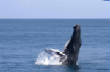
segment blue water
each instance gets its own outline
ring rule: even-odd
[[[109,51],[110,45],[109,46],[110,41],[110,19],[0,19],[0,72],[109,72],[110,70],[110,49]],[[82,33],[82,46],[80,52],[79,61],[79,65],[80,69],[79,70],[75,70],[72,68],[67,66],[61,65],[36,65],[35,62],[38,55],[41,52],[46,48],[53,48],[61,50],[63,50],[64,46],[64,45],[66,42],[70,37],[73,31],[73,28],[72,28],[75,24],[79,24],[81,25]]]

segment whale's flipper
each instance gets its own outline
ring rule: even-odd
[[[73,65],[77,65],[78,58],[79,52],[81,45],[81,30],[79,25],[75,25],[73,29],[74,29],[73,33],[70,40],[69,39],[65,45],[64,52],[63,52],[66,56],[67,54],[67,58],[64,63],[63,61],[63,64]]]
[[[56,55],[60,57],[60,62],[64,62],[67,58],[67,57],[64,53],[59,51],[60,50],[52,49],[45,49],[45,52],[51,55]]]
[[[61,56],[66,55],[64,54],[58,50],[54,49],[45,49],[45,52],[52,55],[55,54]]]

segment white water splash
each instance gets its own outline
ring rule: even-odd
[[[36,62],[35,63],[35,64],[40,65],[61,65],[63,63],[59,61],[60,59],[60,57],[59,56],[55,54],[51,54],[51,55],[47,53],[44,51],[42,52],[38,55]]]

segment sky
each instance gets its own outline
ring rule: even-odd
[[[110,1],[108,0],[109,1],[105,0],[107,1],[101,0],[0,0],[0,18],[110,18]]]

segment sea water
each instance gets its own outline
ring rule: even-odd
[[[109,72],[110,70],[110,48],[110,37],[110,19],[0,19],[0,72]],[[44,50],[48,48],[49,49],[57,49],[63,52],[65,43],[69,40],[73,32],[73,27],[75,24],[79,24],[81,27],[82,46],[81,46],[80,50],[79,59],[78,61],[80,69],[76,70],[75,70],[71,67],[70,67],[63,65],[59,65],[58,61],[58,57],[49,56],[44,53]]]

